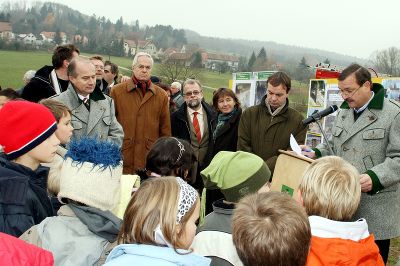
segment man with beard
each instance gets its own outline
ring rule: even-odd
[[[89,58],[92,63],[94,64],[96,73],[96,88],[97,86],[100,90],[102,92],[107,95],[109,94],[107,90],[108,84],[106,80],[104,78],[104,71],[105,67],[104,64],[103,57],[98,55],[96,55]]]
[[[188,79],[183,83],[183,93],[185,101],[179,109],[171,115],[171,120],[172,134],[173,136],[190,142],[194,150],[198,160],[192,167],[190,181],[196,189],[203,189],[203,183],[199,174],[201,170],[208,166],[203,164],[209,145],[209,141],[212,141],[212,125],[216,120],[216,112],[207,103],[203,101],[203,97],[202,86],[198,80]]]
[[[115,112],[114,101],[109,97],[103,94],[98,87],[95,86],[96,80],[95,67],[91,61],[85,58],[78,57],[72,60],[68,67],[68,75],[70,83],[66,91],[55,97],[53,99],[65,104],[71,111],[71,123],[74,129],[72,138],[79,138],[83,136],[95,136],[100,139],[112,141],[121,147],[124,134],[121,126],[116,119]]]

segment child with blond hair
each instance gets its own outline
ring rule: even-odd
[[[299,187],[299,198],[309,217],[312,235],[312,239],[310,253],[308,258],[307,265],[384,265],[383,261],[378,248],[374,241],[374,236],[369,233],[366,219],[360,219],[356,221],[351,220],[360,203],[361,191],[358,172],[354,166],[337,156],[328,156],[318,159],[309,166],[304,174]]]

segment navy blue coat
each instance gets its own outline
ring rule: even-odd
[[[18,237],[32,226],[38,224],[47,217],[54,215],[51,203],[47,193],[47,184],[48,168],[41,166],[35,171],[22,165],[12,162],[1,156],[0,157],[0,231],[14,236]]]

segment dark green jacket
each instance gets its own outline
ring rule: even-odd
[[[277,156],[279,155],[278,149],[286,150],[290,148],[290,134],[293,134],[299,144],[304,144],[306,135],[306,127],[304,127],[302,123],[303,117],[299,112],[289,107],[289,100],[279,114],[274,117],[271,116],[265,103],[265,95],[260,104],[246,109],[243,113],[239,124],[238,143],[238,150],[249,152],[258,155],[264,160],[265,160],[272,173],[276,163]]]

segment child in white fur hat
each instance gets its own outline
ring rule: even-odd
[[[106,142],[91,138],[86,137],[71,141],[61,172],[60,181],[60,190],[57,197],[67,204],[62,206],[58,212],[58,216],[49,218],[38,225],[33,227],[20,237],[28,242],[39,246],[52,252],[54,256],[55,265],[100,265],[105,258],[105,253],[110,250],[115,243],[119,230],[121,220],[111,212],[119,202],[120,196],[120,180],[122,173],[122,159],[119,147],[111,142]]]

